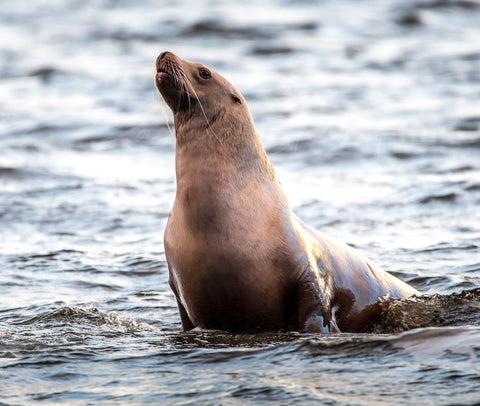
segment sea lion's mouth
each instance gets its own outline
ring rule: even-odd
[[[160,83],[166,79],[168,80],[168,79],[172,80],[173,78],[172,73],[170,72],[166,69],[168,64],[164,63],[159,57],[156,62],[156,78],[158,83]]]
[[[173,79],[173,75],[171,71],[169,71],[168,67],[168,63],[163,62],[160,58],[158,58],[156,64],[156,74],[157,78],[164,78],[162,79],[168,78]]]
[[[186,76],[183,71],[182,67],[180,65],[180,60],[173,54],[169,52],[163,52],[157,57],[155,66],[156,70],[156,80],[158,89],[161,90],[160,87],[171,88],[171,89],[176,88],[181,90],[185,90],[185,85],[184,80]]]
[[[178,85],[176,84],[174,76],[169,72],[162,68],[157,68],[156,71],[155,79],[156,85],[159,91],[163,94],[163,90],[164,91],[170,88],[178,88]]]
[[[163,79],[168,78],[172,79],[172,75],[164,69],[162,68],[157,68],[156,73],[157,71],[156,75],[157,79]]]

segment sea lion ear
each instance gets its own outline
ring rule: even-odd
[[[242,104],[241,99],[239,97],[232,93],[231,95],[232,99],[235,103]]]

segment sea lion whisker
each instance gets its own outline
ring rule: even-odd
[[[179,70],[179,74],[183,80],[182,83],[182,85],[187,95],[188,105],[188,113],[190,116],[191,112],[191,96],[190,91],[188,86],[183,83],[186,82],[188,83],[188,79],[187,75],[182,71],[184,70]]]
[[[183,97],[183,93],[186,93],[188,102],[190,103],[189,96],[189,92],[187,87],[185,84],[183,79],[185,75],[179,68],[178,66],[174,64],[170,64],[170,70],[171,68],[172,75],[174,82],[177,86],[178,91],[177,110],[179,110],[182,104]]]
[[[170,135],[174,135],[170,126],[169,122],[168,113],[166,105],[166,102],[160,91],[157,88],[157,91],[163,115],[167,126],[168,132],[169,130]],[[157,68],[156,71],[158,72]]]
[[[170,127],[166,103],[164,99],[162,99],[160,105],[161,103],[162,112],[164,116],[166,124],[170,134],[174,136],[174,134],[171,127]]]
[[[183,98],[183,93],[186,93],[186,96],[188,104],[188,110],[189,116],[191,113],[191,95],[188,84],[192,87],[191,83],[190,83],[188,78],[184,71],[179,66],[175,65],[170,65],[173,73],[174,80],[177,85],[178,89],[178,98],[177,109],[181,108],[181,102]],[[198,101],[198,97],[197,98]]]
[[[188,102],[188,111],[191,115],[191,100],[192,94],[198,103],[203,116],[205,120],[207,125],[207,129],[210,129],[216,139],[221,143],[221,138],[211,129],[211,125],[205,110],[199,97],[194,88],[193,84],[182,68],[177,64],[170,61],[167,61],[166,65],[171,73],[171,75],[178,88],[179,94],[177,105],[177,109],[181,108],[182,92],[186,93],[186,95]]]
[[[217,140],[218,142],[222,143],[222,139],[216,133],[212,128],[211,125],[210,120],[209,120],[201,101],[192,84],[192,83],[189,78],[185,75],[185,79],[190,86],[193,94],[198,103],[204,118],[207,124],[207,130],[210,130],[213,135]]]

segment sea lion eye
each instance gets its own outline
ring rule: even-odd
[[[208,79],[212,76],[211,75],[210,71],[204,68],[201,68],[199,71],[200,76],[204,79]]]

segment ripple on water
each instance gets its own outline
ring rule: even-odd
[[[183,404],[350,404],[369,405],[479,403],[479,230],[479,81],[478,1],[390,1],[282,2],[206,2],[193,7],[185,0],[171,2],[71,1],[42,2],[4,0],[0,9],[0,149],[0,342],[1,402],[8,404]],[[325,231],[357,245],[403,279],[434,295],[381,303],[382,319],[369,334],[311,335],[291,334],[233,335],[215,331],[182,332],[176,302],[169,288],[162,234],[175,193],[173,124],[159,105],[153,81],[155,56],[162,50],[171,50],[184,58],[208,64],[231,80],[245,95],[267,150],[295,208]]]

